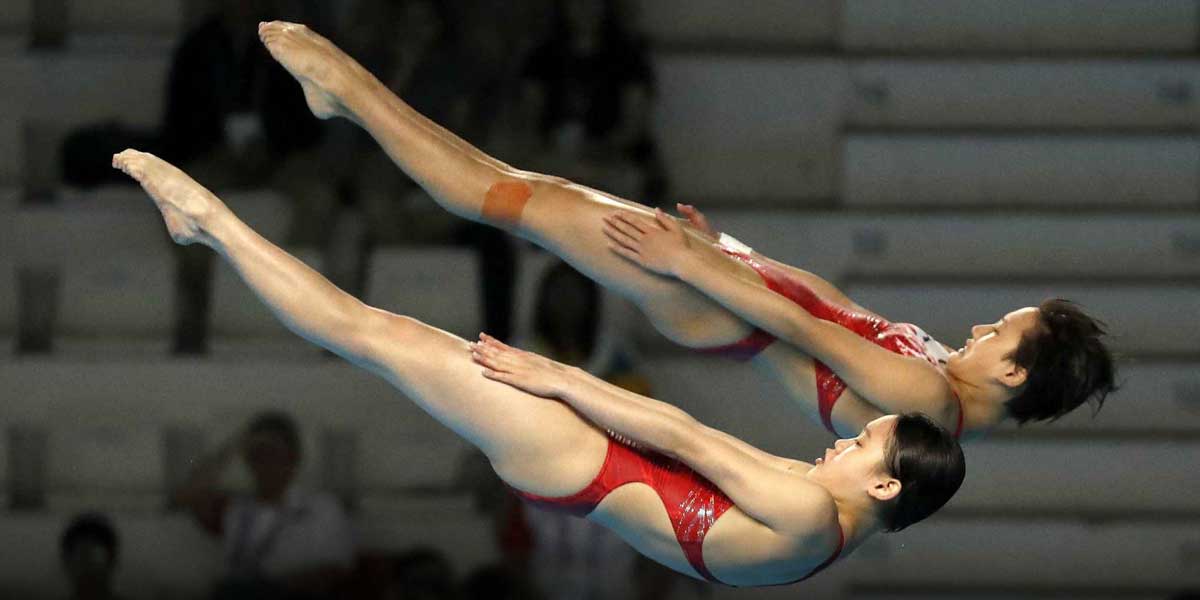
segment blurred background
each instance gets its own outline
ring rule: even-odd
[[[1200,351],[1200,6],[1192,0],[0,0],[0,598],[842,598],[860,600],[924,598],[1181,599],[1200,584]],[[303,21],[341,46],[420,111],[511,165],[566,177],[654,206],[694,203],[722,230],[765,254],[823,275],[862,304],[894,320],[914,322],[953,346],[971,326],[1054,294],[1077,300],[1109,323],[1124,385],[1095,419],[1083,409],[1054,424],[1005,429],[967,447],[969,477],[955,499],[926,524],[877,539],[814,580],[794,588],[742,590],[714,587],[671,574],[586,522],[526,511],[493,476],[484,459],[384,383],[289,334],[209,249],[173,246],[148,198],[109,167],[111,153],[133,146],[170,159],[220,195],[246,222],[372,305],[402,312],[471,339],[481,329],[683,407],[702,420],[777,453],[812,458],[828,446],[828,435],[790,408],[779,386],[744,365],[687,353],[665,342],[628,306],[526,243],[444,214],[355,127],[311,118],[298,86],[257,44],[256,23],[273,18]],[[247,500],[255,495],[278,501],[268,510]]]

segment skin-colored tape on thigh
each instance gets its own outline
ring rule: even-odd
[[[516,225],[520,220],[524,209],[533,192],[532,188],[528,183],[521,181],[503,181],[495,184],[487,191],[482,210],[482,215],[486,222],[508,225]]]

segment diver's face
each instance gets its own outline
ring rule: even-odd
[[[881,479],[890,479],[884,461],[887,450],[891,444],[898,416],[888,415],[874,420],[867,424],[857,437],[837,440],[832,447],[827,449],[824,455],[816,460],[809,476],[816,479],[828,487],[841,490],[871,489]]]
[[[971,337],[966,340],[964,346],[951,354],[947,362],[947,370],[961,379],[977,381],[982,378],[1002,381],[1010,385],[1019,385],[1024,382],[1024,375],[1020,374],[1011,358],[1024,336],[1039,325],[1039,310],[1035,307],[1026,307],[1008,313],[996,322],[976,325],[971,328]]]

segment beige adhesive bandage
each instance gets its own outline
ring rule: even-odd
[[[524,209],[533,192],[532,188],[528,183],[521,181],[503,181],[495,184],[487,191],[482,208],[482,216],[487,222],[502,225],[514,225],[518,224]]]

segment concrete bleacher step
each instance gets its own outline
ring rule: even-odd
[[[1164,586],[1152,586],[1118,589],[1087,586],[1047,586],[1043,587],[1015,585],[999,586],[960,586],[952,584],[936,584],[927,586],[913,586],[907,587],[886,585],[876,586],[851,586],[843,597],[849,600],[956,600],[960,599],[989,600],[1172,600],[1178,591]]]
[[[221,542],[203,533],[185,513],[107,510],[121,539],[121,560],[114,585],[123,597],[140,598],[207,599],[211,584],[223,573]],[[460,576],[479,566],[492,563],[500,557],[490,542],[491,521],[475,512],[471,497],[454,495],[425,498],[405,498],[367,507],[352,518],[360,550],[396,552],[418,547],[435,547],[448,557]],[[22,552],[10,554],[0,567],[0,594],[7,598],[54,598],[67,596],[62,580],[58,544],[62,532],[74,513],[54,510],[48,513],[0,515],[0,538],[22,541]]]
[[[935,215],[925,216],[891,215],[852,217],[842,220],[847,226],[844,235],[854,243],[852,258],[846,263],[844,273],[859,277],[874,275],[889,277],[912,276],[1000,278],[1009,277],[1125,278],[1136,277],[1186,277],[1200,275],[1200,218],[1189,215],[1017,215]]]
[[[219,541],[206,535],[186,516],[181,514],[165,515],[155,512],[120,512],[109,514],[121,539],[121,559],[114,582],[122,597],[198,599],[204,597],[215,578],[221,573],[222,559]],[[8,552],[0,573],[0,594],[12,598],[53,598],[70,596],[59,558],[59,538],[74,514],[68,513],[41,513],[37,514],[7,514],[0,516],[0,526],[5,540],[20,540],[21,552]]]
[[[1122,0],[1017,0],[999,3],[985,0],[843,0],[841,30],[843,47],[851,51],[874,52],[882,51],[922,53],[1019,53],[1024,54],[1167,53],[1186,52],[1195,50],[1199,24],[1195,4],[1187,0],[1165,0],[1157,2],[1130,2]]]
[[[482,303],[477,256],[474,250],[451,247],[442,248],[394,247],[379,249],[371,256],[365,301],[371,306],[414,318],[467,339],[476,339],[482,325]]]
[[[713,226],[740,239],[764,255],[815,273],[835,283],[849,276],[958,276],[977,277],[1044,276],[1113,278],[1191,276],[1200,275],[1200,216],[1192,213],[1165,215],[1096,212],[1090,214],[937,212],[931,213],[852,211],[733,211],[723,210],[706,211]]]
[[[299,361],[292,363],[160,360],[99,362],[71,360],[31,360],[0,364],[0,376],[6,383],[6,422],[48,431],[47,491],[55,498],[89,493],[114,498],[125,507],[160,507],[166,482],[165,441],[172,427],[188,426],[213,447],[258,411],[272,407],[295,415],[305,435],[308,480],[318,481],[327,449],[321,440],[325,432],[342,432],[352,437],[353,488],[367,495],[422,489],[444,489],[452,485],[470,446],[381,379],[339,361]],[[968,443],[967,452],[974,469],[950,509],[971,514],[1019,511],[1076,511],[1080,514],[1145,513],[1189,514],[1199,483],[1190,471],[1200,458],[1200,371],[1190,364],[1132,365],[1121,370],[1125,385],[1093,421],[1085,408],[1055,424],[1027,426],[1028,434],[1010,425],[990,437]],[[727,431],[769,451],[803,459],[819,455],[832,439],[784,396],[777,385],[743,364],[705,358],[653,360],[643,366],[655,397],[680,406],[706,424]]]
[[[10,185],[28,177],[23,171],[54,172],[55,151],[65,135],[75,128],[113,120],[138,128],[155,128],[161,120],[169,55],[161,52],[142,54],[131,53],[97,54],[79,51],[62,53],[33,53],[0,57],[0,74],[7,83],[0,91],[0,107],[8,117],[0,125],[0,183]],[[27,155],[27,146],[34,150],[33,155]]]
[[[903,586],[887,585],[871,586],[851,585],[843,597],[849,600],[956,600],[960,599],[997,600],[1170,600],[1178,590],[1163,586],[1149,586],[1133,588],[1115,589],[1099,586],[1031,586],[1013,585],[991,586],[964,586],[951,583],[941,583],[925,586]]]
[[[877,536],[842,565],[831,568],[830,573],[842,571],[841,576],[856,584],[903,586],[917,584],[1064,586],[1081,585],[1125,588],[1132,587],[1194,586],[1200,583],[1200,569],[1196,569],[1196,548],[1200,541],[1200,520],[1154,521],[1117,521],[1101,524],[1068,519],[952,519],[936,516],[901,533]]]
[[[69,27],[72,32],[99,32],[103,33],[124,32],[128,33],[147,32],[172,32],[180,30],[183,24],[186,0],[158,0],[154,2],[141,2],[132,4],[126,0],[68,0]]]
[[[10,339],[15,337],[18,326],[18,286],[17,263],[9,256],[0,253],[0,338]]]
[[[173,257],[165,253],[155,255],[115,257],[100,255],[93,259],[79,259],[62,266],[54,332],[56,348],[69,353],[84,353],[90,356],[104,357],[109,351],[105,348],[128,348],[130,343],[145,344],[150,352],[159,351],[166,352],[174,324],[176,302],[174,280],[175,266]]]
[[[852,88],[846,122],[850,127],[864,129],[995,129],[1115,130],[1120,129],[1195,130],[1200,123],[1200,105],[1192,100],[1200,81],[1200,63],[1190,60],[1003,61],[903,60],[850,60],[848,67]]]
[[[995,322],[1010,311],[1027,306],[1035,306],[1045,298],[1062,297],[1082,304],[1089,313],[1108,323],[1111,350],[1128,355],[1196,355],[1200,350],[1200,325],[1193,316],[1200,313],[1200,286],[1190,281],[1139,284],[1135,282],[1120,284],[1034,283],[988,284],[913,281],[872,283],[869,279],[847,285],[846,293],[865,307],[893,321],[915,323],[948,346],[959,347],[970,334],[970,326]]]
[[[668,169],[675,199],[698,204],[714,197],[771,205],[817,202],[833,197],[836,188],[837,148],[846,83],[844,66],[836,59],[744,56],[659,53],[655,58],[657,90],[653,121],[657,139]]]
[[[44,265],[64,264],[96,257],[143,257],[153,255],[170,256],[170,242],[162,216],[143,193],[137,202],[111,202],[104,198],[97,198],[95,202],[75,204],[70,206],[44,206],[23,208],[13,214],[16,236],[12,242],[14,256],[26,263]]]
[[[712,46],[759,47],[766,45],[787,47],[808,46],[832,47],[837,35],[838,0],[760,0],[740,6],[738,10],[729,10],[729,5],[719,0],[637,0],[636,9],[642,29],[656,45],[677,44],[700,47]]]
[[[942,207],[1029,206],[1049,208],[1135,206],[1140,208],[1195,207],[1200,191],[1200,146],[1194,136],[1086,136],[909,135],[857,134],[844,138],[842,202],[849,206],[938,206]]]
[[[7,36],[24,36],[28,29],[32,13],[32,2],[25,0],[11,0],[5,3],[4,10],[0,12],[0,32]]]
[[[1070,520],[934,519],[901,533],[878,536],[811,582],[782,589],[744,590],[714,589],[716,598],[776,598],[827,587],[837,590],[939,588],[1079,589],[1162,589],[1200,584],[1193,548],[1200,534],[1200,522],[1185,521],[1159,523],[1127,521],[1096,525]],[[492,529],[490,521],[474,513],[469,496],[438,496],[373,502],[353,519],[363,548],[398,551],[416,546],[433,546],[444,553],[463,573],[498,558],[492,543],[479,543]],[[199,592],[220,570],[220,548],[183,515],[117,513],[112,516],[122,537],[121,588],[133,593],[186,594]],[[0,565],[0,579],[10,589],[42,590],[58,571],[56,541],[70,514],[53,513],[36,515],[10,515],[0,518],[0,531],[6,539],[22,539],[27,550]]]
[[[969,464],[967,477],[959,491],[946,507],[947,511],[968,511],[972,514],[1002,513],[1016,511],[1044,511],[1060,514],[1134,515],[1187,514],[1200,517],[1194,497],[1200,492],[1200,478],[1195,477],[1195,466],[1200,463],[1200,435],[1193,431],[1190,440],[1176,440],[1154,435],[1143,439],[1118,437],[1106,440],[1100,434],[1067,439],[1036,439],[1018,434],[972,442],[965,449]]]
[[[807,413],[794,406],[782,388],[767,375],[758,373],[748,365],[720,358],[692,356],[650,357],[640,367],[650,378],[653,396],[686,409],[702,421],[745,438],[773,451],[805,456],[804,452],[825,449],[831,435],[808,421]],[[1123,435],[1135,440],[1147,441],[1158,435],[1200,433],[1200,370],[1194,362],[1119,362],[1118,377],[1123,386],[1110,396],[1101,411],[1094,416],[1088,407],[1083,407],[1053,423],[1031,423],[1022,428],[1011,422],[1004,424],[992,435],[1005,440],[1043,439],[1047,443],[1066,440],[1082,440],[1092,436],[1104,444]]]

